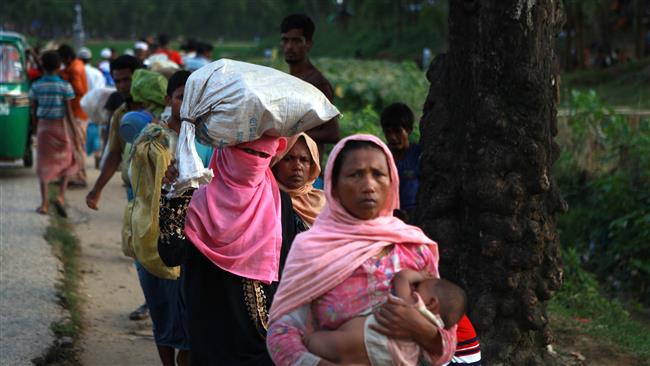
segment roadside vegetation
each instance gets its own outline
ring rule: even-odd
[[[73,228],[66,218],[60,216],[52,209],[49,216],[49,225],[46,230],[45,238],[50,245],[55,256],[59,259],[61,275],[56,286],[57,298],[66,315],[56,322],[52,323],[50,327],[55,336],[55,342],[42,356],[32,361],[37,365],[76,366],[80,364],[77,358],[77,345],[83,330],[83,321],[81,309],[81,303],[82,299],[79,292],[79,286],[81,279],[79,264],[79,255],[80,247],[78,239],[75,237]],[[50,201],[54,200],[58,192],[58,186],[50,184]]]

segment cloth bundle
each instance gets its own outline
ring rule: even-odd
[[[201,143],[219,147],[255,140],[266,134],[272,136],[291,136],[318,126],[338,116],[339,112],[316,87],[293,76],[272,68],[226,59],[221,59],[205,66],[191,74],[186,83],[184,97],[180,112],[181,118],[197,124],[197,137]]]
[[[104,88],[99,88],[91,90],[82,97],[80,101],[81,108],[88,114],[90,121],[91,121],[97,124],[109,124],[110,112],[105,107],[110,95],[114,93],[117,89],[106,87]]]
[[[176,185],[170,188],[169,197],[175,197],[188,188],[195,188],[212,178],[212,172],[204,168],[192,143],[195,135],[199,142],[219,148],[256,140],[264,135],[275,136],[292,136],[318,126],[338,116],[340,113],[316,87],[286,73],[267,67],[226,59],[221,59],[205,66],[191,74],[186,83],[180,114],[183,121],[176,153],[179,175]]]

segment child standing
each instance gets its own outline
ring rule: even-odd
[[[400,205],[400,209],[406,216],[407,220],[412,219],[412,215],[417,203],[417,193],[419,186],[418,170],[421,151],[419,145],[414,143],[410,143],[409,137],[413,130],[414,118],[413,113],[409,107],[402,103],[394,103],[385,108],[381,114],[380,120],[382,129],[387,141],[387,144],[393,155],[397,168],[400,182],[399,187]]]
[[[57,75],[62,60],[56,51],[48,51],[42,55],[41,60],[45,75],[36,81],[32,86],[29,93],[32,101],[32,110],[33,120],[37,121],[36,129],[37,133],[37,174],[39,178],[42,201],[41,205],[36,209],[39,214],[47,214],[49,209],[48,196],[48,183],[56,179],[60,179],[60,191],[53,203],[60,215],[67,216],[64,209],[65,197],[65,192],[70,177],[79,171],[79,166],[74,154],[75,143],[77,139],[76,129],[72,124],[72,111],[70,102],[75,96],[72,86]]]

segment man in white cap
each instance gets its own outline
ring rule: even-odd
[[[88,91],[99,88],[102,88],[106,86],[106,81],[101,71],[93,66],[91,62],[92,56],[92,52],[87,47],[81,47],[78,52],[78,57],[83,61],[87,80],[88,87]]]
[[[144,61],[148,56],[148,50],[149,48],[147,43],[143,41],[139,41],[134,44],[134,56],[140,60],[140,62],[144,62]]]
[[[92,52],[86,46],[79,49],[77,55],[79,59],[81,59],[84,64],[88,88],[88,92],[92,91],[92,90],[106,87],[106,81],[104,75],[99,69],[94,67],[91,62],[92,58]],[[95,161],[95,166],[98,168],[101,150],[101,139],[100,135],[102,130],[96,122],[98,121],[89,120],[87,131],[86,148],[86,155],[94,155]]]
[[[106,82],[106,86],[111,86],[111,87],[115,86],[114,82],[111,75],[110,68],[110,62],[112,58],[112,51],[108,48],[103,48],[100,53],[102,60],[99,64],[99,69],[102,73],[104,77]]]

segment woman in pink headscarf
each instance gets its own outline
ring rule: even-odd
[[[390,151],[378,138],[368,135],[354,135],[339,142],[330,154],[325,173],[326,205],[310,230],[298,235],[294,241],[282,275],[282,279],[271,308],[267,346],[275,365],[332,365],[332,360],[323,359],[308,351],[304,341],[312,330],[336,330],[347,321],[374,311],[377,324],[370,327],[389,338],[416,342],[423,351],[426,360],[432,364],[442,364],[450,359],[455,348],[455,326],[448,330],[438,328],[416,309],[388,296],[393,275],[403,269],[429,272],[432,277],[438,277],[438,246],[418,228],[411,226],[392,216],[393,210],[399,206],[399,178]]]
[[[296,233],[295,219],[289,196],[280,190],[270,169],[271,158],[285,149],[287,139],[265,136],[257,140],[216,150],[209,164],[215,175],[211,183],[195,191],[183,217],[183,204],[170,210],[165,214],[171,221],[184,222],[184,231],[182,226],[166,225],[169,229],[161,233],[158,249],[164,262],[171,266],[175,255],[167,256],[165,248],[182,248],[185,293],[189,323],[191,362],[195,365],[273,365],[266,349],[265,340],[269,310],[289,247]]]

